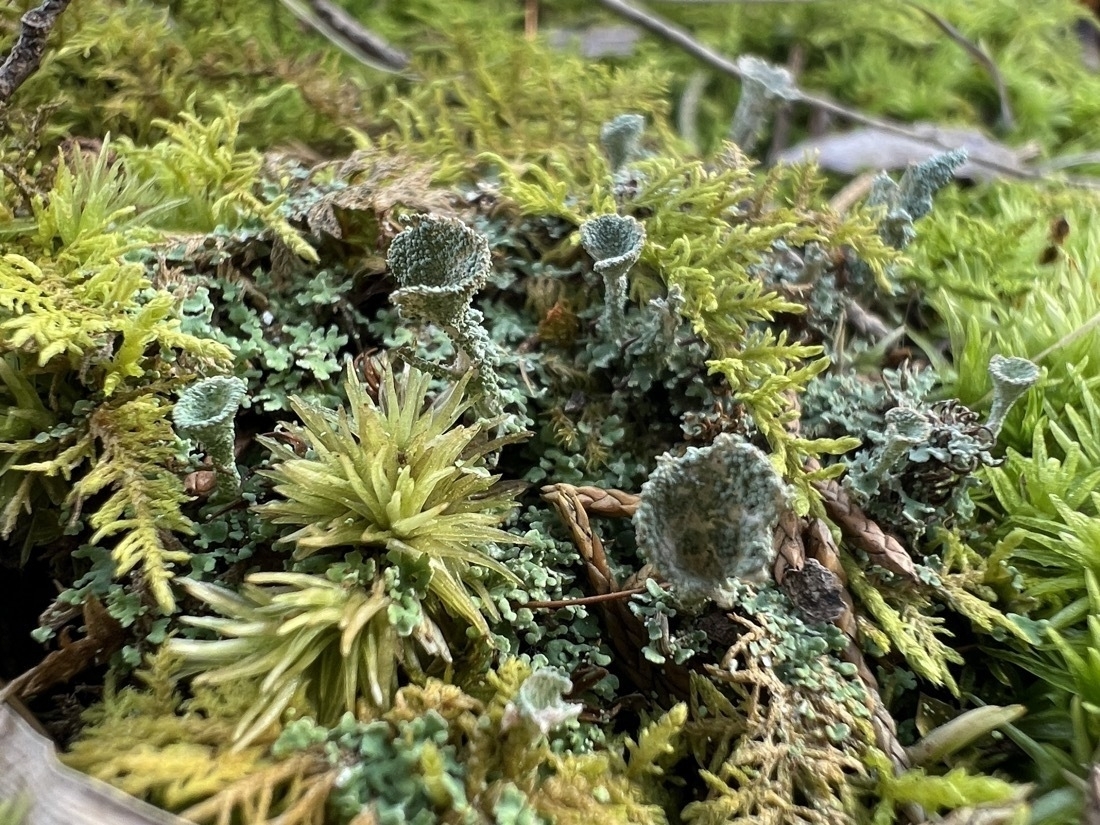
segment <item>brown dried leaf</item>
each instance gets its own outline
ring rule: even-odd
[[[38,694],[55,684],[68,681],[93,664],[103,664],[115,652],[121,648],[125,637],[122,627],[107,611],[99,601],[88,597],[83,606],[85,637],[76,641],[70,641],[63,630],[59,649],[48,654],[40,663],[11,681],[0,693],[0,704],[12,695],[24,699]]]

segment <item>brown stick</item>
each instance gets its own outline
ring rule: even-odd
[[[50,32],[61,14],[72,0],[45,0],[40,6],[25,13],[21,19],[21,28],[17,40],[0,69],[0,102],[7,102],[11,96],[40,66]]]
[[[681,48],[686,52],[721,72],[740,79],[743,74],[734,61],[701,43],[685,30],[658,16],[625,0],[598,0],[607,9]],[[822,95],[812,94],[795,87],[793,99],[820,111],[840,117],[857,124],[877,129],[887,133],[899,135],[942,151],[949,151],[959,147],[947,143],[934,133],[926,133],[897,122],[877,117],[842,105]],[[975,155],[969,158],[970,163],[992,171],[1006,178],[1039,181],[1047,180],[1043,173],[1035,170],[1009,166]],[[1057,180],[1070,185],[1093,189],[1100,188],[1100,180],[1076,177],[1064,177]]]
[[[518,607],[526,607],[534,609],[556,609],[573,606],[579,606],[597,604],[618,599],[624,599],[645,592],[645,587],[640,587],[592,596],[546,601],[532,601],[524,603],[514,603]]]

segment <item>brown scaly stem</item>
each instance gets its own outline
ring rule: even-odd
[[[21,28],[17,40],[0,69],[0,103],[7,102],[14,93],[40,66],[50,33],[60,15],[67,7],[72,0],[45,0],[40,6],[25,13],[21,19]]]

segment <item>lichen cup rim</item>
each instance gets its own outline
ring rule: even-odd
[[[213,376],[196,382],[182,391],[173,410],[173,419],[177,428],[184,432],[197,432],[222,425],[235,416],[247,392],[247,384],[237,376]],[[196,410],[206,414],[202,417],[189,417]]]
[[[427,214],[415,225],[403,230],[391,242],[387,257],[388,268],[401,286],[392,293],[392,301],[423,315],[428,302],[440,307],[444,315],[454,316],[466,310],[476,292],[485,286],[491,274],[491,253],[487,239],[456,218]]]
[[[595,262],[595,269],[601,273],[608,271],[617,274],[629,270],[639,259],[646,240],[645,226],[631,216],[622,216],[615,214],[608,214],[592,218],[581,224],[580,229],[582,245]],[[605,227],[613,227],[620,232],[620,237],[615,239],[622,250],[612,255],[606,254],[610,251],[602,243],[604,239],[596,236],[594,232]]]

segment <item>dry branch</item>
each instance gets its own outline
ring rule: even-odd
[[[72,0],[45,0],[40,6],[25,13],[21,19],[21,27],[17,40],[0,69],[0,102],[7,102],[12,95],[40,66],[50,32],[61,14]]]

